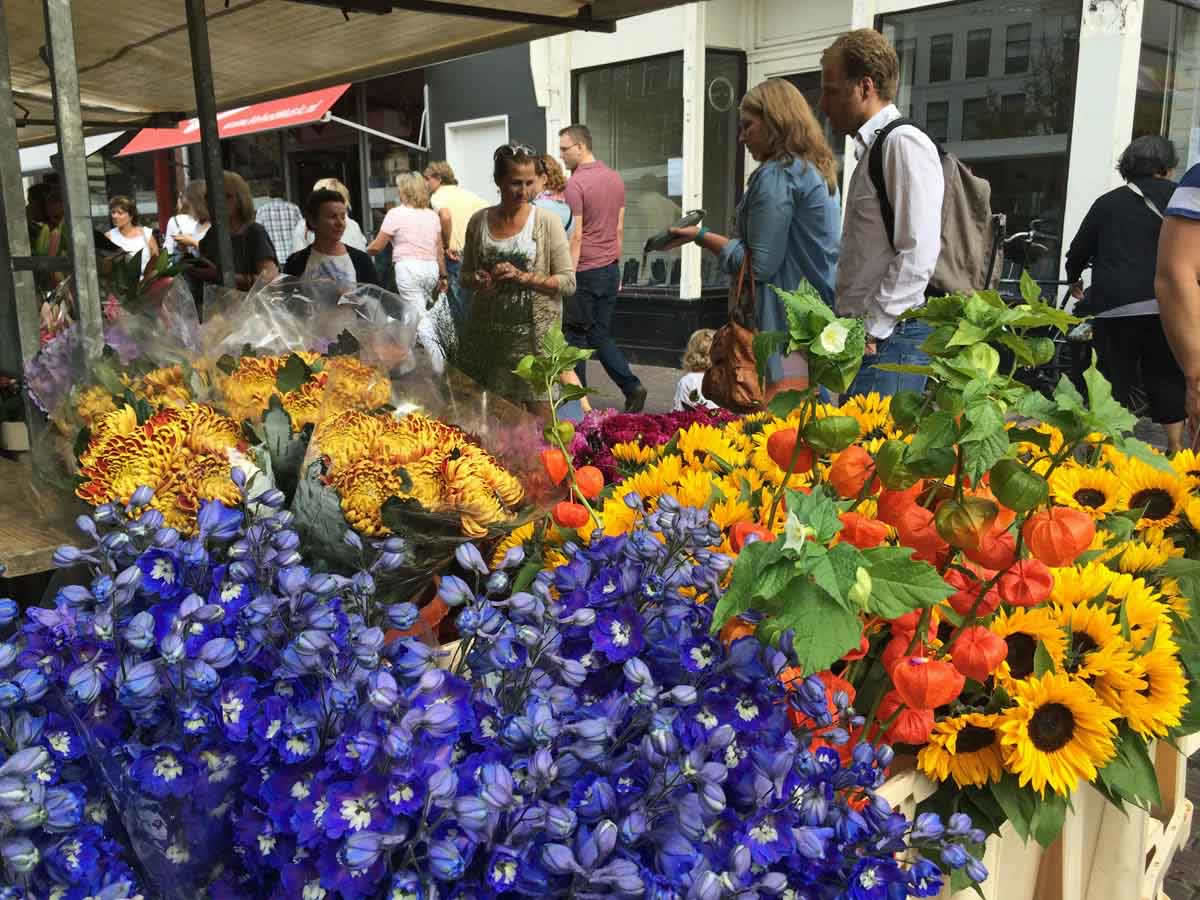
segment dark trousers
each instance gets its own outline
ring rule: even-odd
[[[627,397],[641,385],[640,380],[632,372],[627,361],[611,335],[611,325],[620,284],[618,264],[614,262],[606,267],[576,272],[576,293],[565,302],[564,335],[568,343],[579,348],[595,350],[594,356],[600,363],[610,378]],[[582,363],[575,369],[581,381],[586,386],[586,365]]]
[[[451,315],[456,330],[461,330],[466,320],[468,311],[468,302],[460,284],[461,260],[454,260],[447,257],[446,264],[448,279],[448,288],[447,293]]]
[[[1136,316],[1092,319],[1093,342],[1099,369],[1111,383],[1114,397],[1129,409],[1131,405],[1131,389],[1140,386],[1148,399],[1150,419],[1159,424],[1170,424],[1185,420],[1185,378],[1166,339],[1159,315]]]

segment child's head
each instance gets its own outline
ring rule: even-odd
[[[707,370],[710,366],[710,351],[713,338],[715,333],[714,329],[699,329],[690,336],[683,359],[683,368],[689,372],[698,372]]]

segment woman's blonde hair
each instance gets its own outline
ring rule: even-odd
[[[740,110],[761,119],[768,138],[768,158],[790,162],[797,157],[813,166],[823,178],[831,195],[837,193],[837,169],[834,155],[821,127],[802,93],[791,83],[782,79],[772,78],[759,83],[746,94],[740,103]]]
[[[689,372],[706,371],[711,365],[710,354],[712,342],[715,334],[715,329],[701,329],[692,333],[688,341],[683,359],[683,368]]]
[[[191,215],[201,223],[210,221],[210,215],[207,203],[207,195],[206,182],[202,179],[190,181],[185,187],[182,195],[191,211]]]
[[[540,156],[535,163],[535,169],[546,181],[546,190],[551,193],[561,193],[565,190],[566,179],[558,160],[553,156],[547,153]]]
[[[339,180],[332,177],[317,180],[313,187],[313,191],[322,190],[331,190],[341,195],[346,203],[348,213],[352,206],[349,189]]]
[[[423,176],[419,173],[410,172],[401,174],[396,177],[396,184],[399,201],[401,205],[417,209],[430,209],[430,198],[429,191]]]
[[[225,191],[233,191],[235,198],[235,210],[240,221],[244,224],[256,222],[256,213],[251,193],[247,182],[235,172],[225,171],[223,175]]]

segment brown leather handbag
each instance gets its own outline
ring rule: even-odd
[[[729,302],[730,321],[714,333],[710,353],[710,366],[703,377],[702,390],[704,397],[724,408],[739,413],[752,413],[763,407],[763,394],[757,370],[753,344],[756,331],[755,312],[757,295],[750,253],[747,249],[730,293]]]

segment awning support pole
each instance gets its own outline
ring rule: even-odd
[[[0,294],[6,299],[0,299],[0,367],[18,373],[39,350],[38,298],[32,273],[27,271],[13,271],[12,256],[29,257],[31,253],[27,222],[13,99],[7,29],[4,4],[0,2],[0,202],[0,213],[5,221],[7,234],[0,249]]]
[[[70,251],[74,272],[74,287],[84,351],[88,357],[98,357],[103,348],[103,325],[87,171],[86,150],[83,132],[71,0],[44,0],[46,32],[49,48],[51,82],[61,162],[61,176],[65,205],[64,225],[69,231]]]
[[[429,148],[396,137],[355,122],[340,117],[327,112],[322,116],[321,121],[328,122],[335,122],[352,128],[373,136],[426,153]]]
[[[371,159],[368,133],[359,130],[356,144],[358,155],[360,175],[360,191],[358,199],[358,220],[365,229],[365,234],[373,235],[374,225],[370,196]],[[351,87],[354,93],[357,118],[362,122],[368,121],[367,85],[359,82]]]
[[[207,202],[212,223],[216,226],[217,244],[217,263],[224,285],[230,288],[235,286],[235,274],[233,260],[232,237],[227,226],[228,221],[218,127],[212,64],[204,0],[186,0],[186,14],[198,120],[201,136],[203,166],[207,189]],[[198,306],[202,298],[196,298]]]

